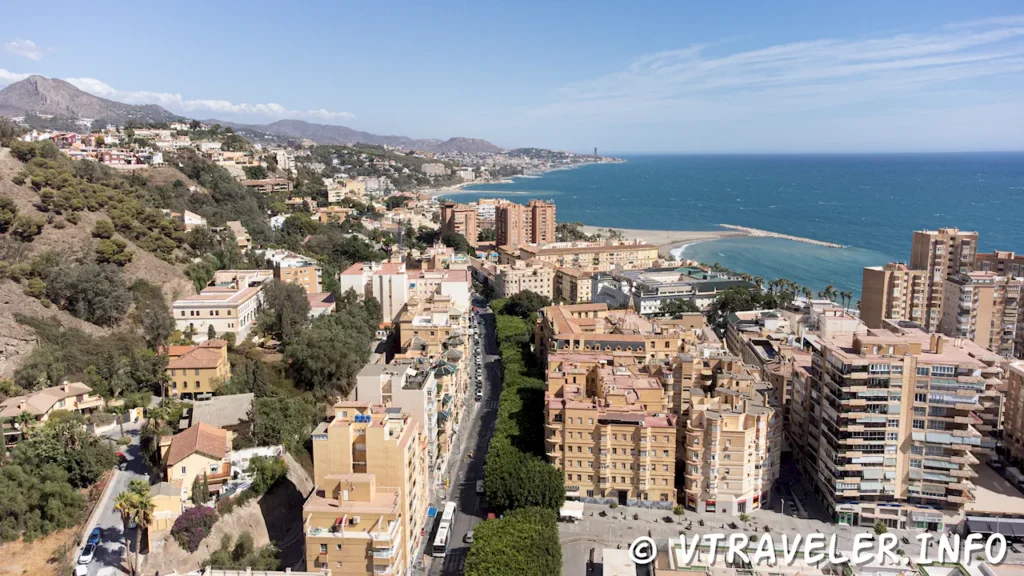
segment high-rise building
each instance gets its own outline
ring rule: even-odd
[[[809,444],[803,464],[835,522],[868,527],[880,521],[890,527],[943,530],[947,518],[962,513],[965,504],[974,501],[973,465],[979,463],[977,455],[995,447],[995,437],[984,435],[979,427],[991,428],[993,414],[998,418],[999,363],[1003,359],[966,340],[953,340],[890,321],[887,329],[869,329],[865,333],[821,337],[810,368],[793,379],[793,402],[810,398],[810,417],[793,419],[808,426],[798,433],[815,441]]]
[[[911,269],[926,271],[926,291],[924,295],[925,311],[923,321],[919,322],[927,332],[937,332],[941,316],[946,276],[964,273],[974,270],[978,240],[978,232],[961,231],[956,228],[941,228],[936,231],[914,231],[909,265]]]
[[[969,272],[948,277],[945,286],[943,314],[940,323],[940,331],[946,335],[971,340],[980,346],[1006,358],[1013,358],[1021,352],[1024,335],[1024,309],[1019,303],[1024,287],[1024,279],[998,275],[991,272]]]
[[[621,505],[637,500],[650,500],[672,504],[676,502],[675,471],[676,441],[676,418],[667,411],[662,383],[628,356],[614,356],[610,354],[584,355],[568,353],[551,356],[548,364],[545,418],[545,441],[548,460],[564,472],[567,495],[614,499]]]
[[[554,203],[537,200],[530,200],[526,206],[507,201],[498,202],[495,213],[496,244],[500,246],[510,246],[514,247],[524,244],[547,244],[555,241],[556,207]]]
[[[478,240],[478,212],[475,206],[460,204],[449,201],[441,204],[440,223],[440,230],[442,235],[455,233],[463,235],[471,246],[477,246]]]
[[[1018,255],[1011,251],[997,251],[990,253],[977,253],[975,261],[975,270],[988,272],[992,272],[999,275],[1018,277],[1024,276],[1024,254]]]
[[[781,419],[773,408],[766,404],[765,397],[751,387],[737,389],[724,386],[709,396],[699,389],[692,390],[685,415],[685,454],[683,458],[685,502],[689,510],[739,515],[758,509],[767,503],[770,490],[779,474],[782,433]]]
[[[388,408],[363,402],[342,401],[334,404],[332,420],[320,424],[312,433],[314,476],[315,487],[303,506],[306,560],[307,568],[330,569],[333,574],[355,575],[403,574],[415,563],[414,553],[423,537],[421,529],[427,517],[426,435],[418,422],[397,408]]]
[[[927,310],[928,273],[924,270],[915,270],[902,263],[888,263],[883,266],[865,267],[863,271],[860,318],[870,328],[881,328],[886,319],[909,320],[925,326]]]
[[[1014,458],[1024,458],[1024,361],[1009,362],[1005,380],[1007,386],[1004,418],[1003,443]]]

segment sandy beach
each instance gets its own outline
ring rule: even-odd
[[[671,257],[670,251],[691,243],[728,238],[751,236],[748,232],[735,230],[707,231],[674,231],[613,228],[622,233],[628,240],[640,239],[659,248],[659,253],[665,257]],[[585,225],[580,228],[587,234],[595,234],[609,228]]]

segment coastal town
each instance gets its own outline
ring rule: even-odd
[[[768,237],[842,249],[841,244],[737,226],[697,232],[600,228],[562,219],[550,197],[452,199],[463,185],[621,161],[617,158],[527,149],[481,153],[420,151],[385,146],[250,142],[231,128],[194,121],[125,126],[84,123],[82,132],[34,130],[17,119],[0,120],[0,211],[5,339],[0,361],[0,422],[5,442],[0,474],[0,504],[0,553],[19,573],[208,575],[615,574],[786,574],[932,576],[938,568],[917,563],[920,533],[1001,535],[1010,541],[1006,565],[978,561],[942,565],[943,576],[1008,575],[1024,558],[1017,546],[1024,538],[1024,257],[1010,251],[980,252],[979,233],[952,228],[908,232],[909,259],[864,268],[859,303],[847,287],[810,287],[674,256],[687,243],[733,237]],[[688,557],[677,544],[680,533],[699,535],[744,532],[755,550],[757,535],[837,534],[840,549],[851,550],[858,533],[898,537],[898,562],[863,565],[829,561],[785,567],[715,563],[714,554]],[[657,550],[646,565],[631,557],[631,542],[649,536]]]

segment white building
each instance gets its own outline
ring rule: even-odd
[[[177,300],[171,305],[177,331],[193,333],[193,341],[202,342],[207,339],[209,329],[211,325],[219,336],[229,333],[234,334],[238,343],[249,335],[259,313],[262,309],[264,284],[272,277],[272,270],[221,270],[214,275],[214,285],[206,288],[196,295]]]
[[[341,292],[346,292],[351,289],[361,296],[373,296],[382,305],[382,317],[385,322],[391,322],[395,319],[409,298],[409,279],[404,263],[384,262],[355,263],[340,273],[338,278]]]
[[[272,216],[269,220],[270,226],[273,229],[278,230],[282,229],[287,216],[283,215]]]

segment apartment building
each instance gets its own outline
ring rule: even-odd
[[[312,434],[315,487],[303,506],[306,566],[311,569],[330,569],[333,574],[356,575],[406,574],[417,559],[413,556],[424,536],[421,528],[427,518],[428,499],[426,449],[428,440],[418,422],[400,409],[360,402],[343,402],[335,403],[330,421],[320,424]]]
[[[694,340],[698,331],[678,321],[654,321],[627,310],[610,310],[606,304],[578,304],[574,305],[557,305],[544,308],[539,313],[534,335],[536,347],[542,356],[562,352],[622,354],[634,357],[640,364],[668,359],[685,350],[685,342]]]
[[[710,395],[698,388],[691,391],[680,422],[680,429],[685,431],[685,453],[682,459],[684,473],[683,486],[686,507],[690,510],[738,515],[759,509],[768,502],[770,491],[779,473],[782,425],[775,409],[767,405],[766,400],[750,381],[736,380],[743,387],[723,386]]]
[[[1024,287],[1024,278],[1001,276],[991,272],[970,272],[951,276],[946,279],[943,312],[940,322],[940,330],[943,334],[958,338],[965,338],[1005,358],[1011,359],[1021,354],[1024,343],[1024,309],[1020,301]]]
[[[383,322],[393,322],[410,296],[408,275],[405,264],[401,262],[366,262],[354,264],[339,274],[338,279],[341,292],[344,293],[351,289],[361,296],[366,297],[372,296],[381,304]]]
[[[528,290],[551,299],[554,299],[554,288],[555,269],[548,265],[523,261],[517,261],[512,265],[498,265],[495,270],[494,281],[495,295],[499,298],[506,298],[515,294]]]
[[[813,354],[811,367],[794,378],[794,399],[808,399],[799,420],[807,423],[807,461],[803,462],[818,495],[838,523],[869,527],[880,521],[890,527],[940,530],[974,500],[973,465],[980,463],[976,454],[986,450],[986,442],[995,447],[994,438],[986,437],[978,428],[985,423],[986,401],[998,395],[1000,358],[967,340],[950,340],[938,334],[929,334],[908,323],[889,323],[889,329],[871,329],[861,334],[822,337]]]
[[[195,346],[168,346],[166,350],[168,361],[165,371],[168,377],[164,387],[164,396],[191,400],[208,397],[214,393],[218,387],[231,378],[231,368],[227,352],[228,346],[226,341],[219,339],[212,339]]]
[[[316,260],[303,256],[287,250],[266,250],[261,254],[273,268],[274,278],[282,282],[301,285],[307,293],[320,293],[322,289],[322,270]]]
[[[1008,364],[1005,381],[1006,385],[1005,400],[1005,411],[1003,423],[1004,428],[1002,440],[1005,448],[1013,458],[1020,459],[1024,458],[1024,361],[1016,361]]]
[[[465,310],[455,307],[450,296],[436,294],[424,299],[411,298],[400,312],[397,318],[400,346],[403,351],[412,350],[422,351],[426,357],[438,357],[445,349],[445,344],[450,339],[460,337],[464,324]]]
[[[499,245],[499,263],[510,264],[516,259],[527,260],[535,259],[540,262],[551,264],[559,268],[566,267],[589,272],[605,272],[614,269],[641,269],[653,267],[659,258],[657,247],[638,241],[605,241],[603,242],[562,242],[543,245],[522,245],[517,248]]]
[[[915,231],[912,240],[910,269],[926,271],[925,314],[921,324],[927,332],[937,332],[942,313],[945,280],[947,276],[966,273],[974,269],[978,240],[977,232],[962,231],[956,228],[941,228],[936,231]]]
[[[265,179],[251,179],[242,181],[241,184],[250,190],[266,194],[291,191],[293,186],[291,181],[285,178],[269,178]]]
[[[207,339],[211,325],[219,336],[229,333],[235,334],[236,342],[244,340],[249,334],[262,307],[263,299],[262,291],[265,283],[271,278],[272,272],[268,270],[223,270],[216,273],[212,285],[204,289],[198,294],[177,300],[172,303],[172,312],[176,325],[176,329],[184,333],[190,333],[194,341],[201,342]]]
[[[45,422],[55,410],[65,411],[83,414],[88,414],[104,406],[104,401],[100,396],[93,394],[90,387],[80,382],[71,383],[66,381],[61,385],[44,388],[33,392],[8,398],[0,403],[0,424],[6,448],[10,449],[25,436],[25,424],[17,420],[24,413],[28,413],[36,422]]]
[[[367,364],[357,375],[356,380],[355,397],[356,401],[400,409],[418,423],[424,430],[427,440],[426,460],[429,464],[428,469],[428,477],[442,455],[437,442],[439,408],[442,403],[436,393],[438,381],[435,375],[436,370],[428,363],[399,359],[395,359],[391,364]],[[445,445],[444,456],[449,452]]]
[[[342,223],[353,213],[352,209],[340,206],[328,206],[324,207],[317,207],[312,210],[312,218],[323,224],[334,222],[337,223]]]
[[[347,196],[363,196],[366,192],[366,183],[352,179],[345,179],[338,182],[332,182],[327,186],[328,200],[329,203],[336,203],[340,202]]]
[[[236,243],[240,250],[244,252],[252,246],[251,237],[240,221],[226,221],[226,227],[231,231],[235,238]]]
[[[450,172],[447,166],[442,163],[425,163],[421,165],[421,170],[425,175],[433,177],[448,175]]]
[[[165,480],[178,490],[180,501],[185,501],[190,497],[192,485],[196,479],[201,479],[205,476],[211,492],[219,492],[223,484],[231,478],[232,432],[204,423],[198,423],[171,437],[162,437],[159,444],[161,459],[166,463]]]
[[[865,267],[863,271],[860,316],[863,322],[870,328],[881,328],[885,320],[908,320],[925,326],[928,315],[929,271],[922,269],[914,269],[902,263],[888,263],[883,266]]]
[[[471,246],[476,247],[478,243],[478,212],[474,206],[449,202],[441,203],[440,224],[441,235],[450,234],[462,234]]]
[[[546,244],[555,242],[556,208],[555,203],[538,200],[530,200],[526,206],[508,201],[503,200],[498,202],[495,211],[496,245],[501,246],[510,246],[514,247],[524,244]]]
[[[592,272],[579,270],[569,267],[555,268],[553,300],[570,304],[587,303],[592,302],[593,291]]]
[[[470,304],[469,296],[471,280],[467,269],[458,269],[427,270],[423,269],[411,271],[408,274],[410,297],[425,299],[433,295],[439,295],[449,297],[453,305],[461,311],[468,311]]]
[[[677,497],[675,484],[676,418],[667,411],[662,383],[635,362],[632,357],[607,354],[585,355],[568,353],[549,356],[545,416],[545,445],[549,461],[564,472],[567,496],[611,499],[624,506],[643,500],[675,504]]]
[[[975,261],[975,270],[994,273],[998,275],[1005,276],[1020,277],[1024,276],[1024,254],[1018,255],[1011,251],[997,251],[990,253],[977,253]]]

